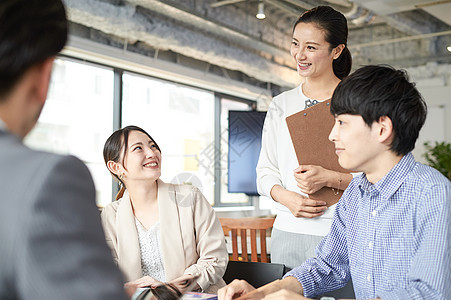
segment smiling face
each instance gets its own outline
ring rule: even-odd
[[[297,67],[298,75],[305,77],[317,77],[322,76],[325,74],[333,74],[333,60],[339,57],[344,46],[340,45],[331,51],[329,43],[325,41],[325,35],[324,31],[320,29],[313,23],[301,23],[303,22],[297,24],[293,33],[291,48],[291,54],[295,60]]]
[[[369,174],[376,172],[380,168],[381,156],[387,152],[387,146],[380,142],[381,139],[380,134],[381,130],[379,122],[374,122],[370,128],[360,115],[341,114],[335,117],[335,123],[329,136],[329,140],[335,143],[335,151],[338,157],[339,164],[344,168],[353,171],[363,172]]]
[[[127,148],[125,152],[124,166],[121,166],[121,174],[125,174],[124,180],[125,182],[133,180],[157,180],[161,175],[161,154],[155,142],[142,132],[138,131],[131,131],[129,134]]]

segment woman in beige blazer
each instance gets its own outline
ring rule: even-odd
[[[183,292],[186,281],[195,280],[197,289],[205,292],[214,293],[225,284],[222,278],[228,262],[228,255],[221,226],[211,206],[199,190],[193,186],[168,184],[160,180],[161,170],[161,153],[159,147],[148,133],[136,126],[128,126],[113,133],[106,142],[104,149],[104,160],[112,175],[119,180],[125,189],[120,199],[106,206],[101,215],[107,242],[112,250],[113,256],[129,285],[141,286],[156,286],[164,282],[171,282]]]

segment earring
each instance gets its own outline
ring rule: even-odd
[[[120,174],[122,175],[119,175],[119,179],[122,180],[124,176],[124,174]]]

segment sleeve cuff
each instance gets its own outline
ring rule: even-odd
[[[276,177],[268,175],[266,175],[260,179],[260,192],[262,196],[266,196],[274,200],[271,196],[271,190],[274,185],[279,185],[283,186],[280,180]]]
[[[198,284],[202,291],[204,291],[208,288],[210,284],[209,283],[201,274],[201,273],[195,265],[193,265],[191,266],[185,270],[184,275],[189,274],[194,276],[198,275],[200,276],[196,279],[195,280],[197,284]]]
[[[293,269],[284,275],[283,278],[285,278],[291,276],[295,278],[302,285],[305,297],[312,297],[316,296],[317,293],[315,293],[314,283],[309,277],[309,267],[300,266]]]

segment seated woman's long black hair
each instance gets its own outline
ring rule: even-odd
[[[137,126],[131,125],[115,131],[110,136],[105,143],[103,151],[104,161],[107,166],[109,160],[120,163],[124,166],[124,162],[128,145],[128,139],[130,132],[134,131],[138,131],[143,133],[149,137],[154,143],[160,153],[161,153],[161,149],[152,137],[143,129]],[[125,187],[124,183],[118,175],[114,174],[110,171],[111,175],[120,183],[121,187],[119,191],[116,196],[116,201],[122,197],[126,187]],[[122,157],[122,160],[119,159]]]

